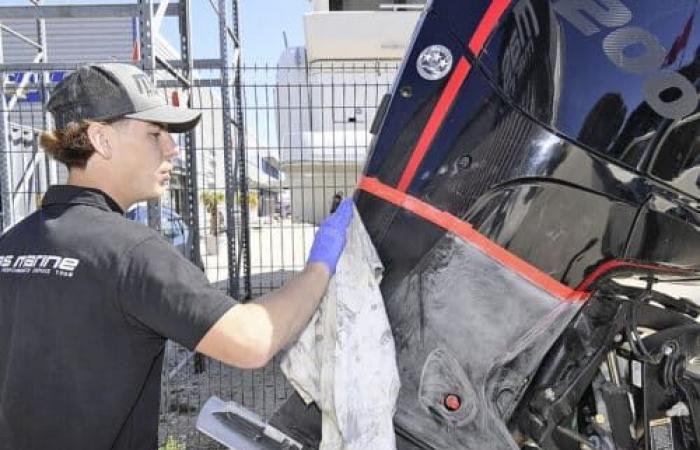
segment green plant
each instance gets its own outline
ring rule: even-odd
[[[211,234],[216,235],[219,233],[219,217],[218,210],[219,204],[223,203],[225,197],[223,192],[210,190],[208,191],[203,191],[201,196],[204,206],[210,217],[210,222]]]
[[[178,439],[172,436],[168,436],[164,445],[164,446],[158,448],[158,450],[186,450],[186,445],[185,443],[181,443]]]
[[[249,208],[254,208],[258,206],[259,200],[258,193],[255,191],[248,191],[247,196],[247,202]],[[237,192],[235,196],[236,204],[242,207],[245,206],[241,197],[241,193]]]
[[[259,200],[257,192],[249,192],[248,195],[248,204],[250,208],[255,208],[258,206]]]

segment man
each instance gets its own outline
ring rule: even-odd
[[[330,213],[333,214],[341,204],[343,197],[343,195],[341,191],[335,193],[334,195],[330,209]]]
[[[69,167],[68,185],[50,187],[40,209],[0,237],[0,449],[156,449],[160,382],[165,337],[228,364],[243,368],[261,367],[301,332],[320,302],[344,245],[345,230],[352,217],[352,205],[346,202],[321,225],[304,271],[280,289],[255,302],[240,304],[210,286],[204,275],[155,232],[122,216],[125,210],[136,202],[159,197],[164,191],[178,149],[169,133],[189,130],[198,123],[199,114],[187,109],[167,106],[144,73],[129,64],[84,65],[56,86],[48,107],[55,119],[56,131],[41,136],[45,151]]]

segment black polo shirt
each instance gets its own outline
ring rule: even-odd
[[[165,339],[169,338],[193,350],[205,333],[235,303],[231,298],[210,286],[204,275],[155,232],[144,226],[126,219],[118,205],[101,191],[71,186],[53,186],[45,195],[42,208],[0,237],[0,449],[156,449],[161,376]]]

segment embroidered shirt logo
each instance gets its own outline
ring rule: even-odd
[[[30,274],[51,275],[63,277],[73,277],[74,273],[80,262],[80,260],[73,258],[67,258],[54,255],[0,255],[0,273],[19,274]]]

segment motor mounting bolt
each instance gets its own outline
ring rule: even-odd
[[[452,412],[459,410],[461,407],[461,399],[458,395],[454,394],[447,394],[444,399],[444,405],[446,409]]]
[[[471,156],[470,156],[466,154],[460,157],[458,161],[458,167],[463,170],[468,168],[471,166],[472,160]]]

